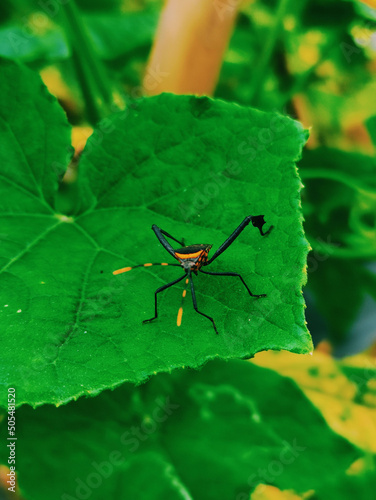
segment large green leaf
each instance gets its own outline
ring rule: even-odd
[[[217,500],[222,499],[248,500],[250,491],[260,483],[270,483],[282,489],[291,489],[302,493],[337,479],[361,454],[355,447],[329,429],[321,415],[291,380],[271,371],[243,361],[222,362],[214,361],[205,366],[201,372],[182,370],[170,374],[160,374],[137,389],[126,384],[112,392],[106,391],[96,398],[82,399],[59,408],[48,405],[34,410],[25,405],[17,411],[17,456],[19,485],[27,500],[59,499],[63,500],[117,498],[158,500],[173,499]],[[48,480],[40,481],[40,470]],[[1,460],[7,459],[3,446]]]
[[[307,244],[302,231],[299,193],[301,185],[294,164],[306,139],[306,133],[298,123],[288,118],[206,98],[166,95],[142,100],[102,123],[89,141],[80,165],[79,196],[74,215],[67,216],[55,213],[53,199],[57,187],[56,174],[67,162],[67,125],[62,122],[62,113],[30,72],[7,63],[4,68],[0,96],[5,132],[1,154],[2,184],[1,221],[4,240],[1,251],[2,284],[0,300],[3,330],[0,353],[1,382],[17,388],[19,404],[61,403],[88,393],[92,394],[126,381],[141,382],[154,373],[183,366],[198,367],[211,358],[246,358],[263,349],[284,349],[305,353],[313,348],[305,325],[301,287],[304,282]],[[241,274],[255,294],[267,293],[267,298],[251,298],[238,278],[199,275],[196,280],[198,308],[215,319],[220,335],[215,335],[211,322],[196,313],[187,299],[182,325],[178,328],[176,320],[183,287],[172,287],[159,297],[160,315],[157,322],[142,325],[142,321],[154,315],[154,289],[182,275],[180,268],[152,267],[113,277],[113,270],[138,263],[171,261],[150,229],[153,223],[188,243],[206,242],[218,247],[248,214],[265,216],[266,228],[273,224],[275,229],[264,238],[250,225],[232,246],[210,267],[210,271],[234,271]]]

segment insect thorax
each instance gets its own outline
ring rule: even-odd
[[[185,270],[198,271],[207,261],[208,254],[212,246],[207,244],[198,244],[196,245],[191,245],[186,247],[180,248],[175,251],[175,256]]]

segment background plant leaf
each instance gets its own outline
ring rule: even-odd
[[[352,92],[356,89],[356,80],[361,72],[363,81],[370,79],[363,67],[366,60],[360,50],[356,50],[357,58],[344,55],[344,44],[350,54],[354,44],[348,33],[350,26],[357,19],[354,2],[309,0],[302,2],[285,2],[285,15],[281,20],[283,28],[275,25],[279,2],[271,1],[246,2],[242,4],[236,24],[224,61],[215,95],[236,102],[255,105],[255,99],[251,91],[255,75],[265,53],[265,41],[274,35],[274,30],[278,31],[276,44],[272,52],[269,64],[265,68],[259,95],[256,100],[258,107],[265,110],[282,109],[287,105],[294,109],[289,101],[303,90],[309,97],[307,105],[314,111],[310,124],[338,126],[338,101],[344,99],[338,98],[333,102],[324,87],[327,83],[327,74],[317,71],[321,63],[327,62],[331,67],[330,77],[336,80],[345,79],[348,93],[350,81]],[[350,57],[352,63],[350,68],[346,57]]]
[[[307,150],[299,166],[305,188],[302,193],[306,233],[313,249],[308,259],[309,289],[313,292],[317,306],[326,319],[329,327],[330,337],[337,343],[346,338],[364,300],[367,291],[366,276],[361,258],[371,258],[376,256],[376,222],[375,218],[376,176],[376,163],[373,157],[356,153],[351,153],[324,147],[311,151]],[[353,264],[348,265],[345,251]]]
[[[255,363],[263,367],[271,368],[281,375],[291,377],[299,386],[310,400],[320,411],[331,428],[370,455],[374,455],[376,451],[376,390],[375,386],[376,366],[371,356],[364,354],[347,358],[339,362],[326,353],[316,349],[312,356],[308,359],[286,352],[264,352],[255,358]]]
[[[250,491],[260,483],[270,483],[282,489],[290,489],[304,493],[340,476],[362,453],[328,427],[320,414],[292,381],[270,370],[242,361],[221,362],[213,360],[200,371],[179,370],[171,374],[160,374],[136,389],[128,384],[111,392],[107,390],[96,398],[82,399],[59,408],[46,405],[34,411],[26,405],[17,412],[19,484],[24,495],[28,500],[57,498],[66,499],[90,497],[94,500],[103,498],[162,499],[188,498],[211,500],[221,498],[248,499]],[[40,481],[41,469],[49,481]],[[1,460],[5,459],[6,453],[2,447]]]
[[[130,57],[139,51],[150,48],[158,17],[156,10],[148,10],[144,12],[138,12],[122,15],[118,12],[105,13],[88,13],[83,16],[83,20],[88,30],[92,44],[101,59],[110,60],[125,56]],[[19,24],[10,24],[2,26],[0,30],[0,54],[4,57],[14,58],[22,61],[46,63],[71,57],[70,48],[65,38],[63,30],[57,25],[52,25],[43,33],[30,33],[25,25]]]
[[[4,127],[14,124],[12,135],[3,143],[1,167],[3,171],[1,218],[5,238],[1,258],[3,273],[0,299],[3,329],[0,365],[2,384],[17,387],[18,404],[62,403],[86,393],[93,394],[126,381],[141,382],[154,373],[183,366],[198,367],[211,358],[246,358],[263,349],[287,349],[297,352],[310,352],[312,347],[304,319],[301,287],[304,281],[307,244],[302,231],[299,194],[300,184],[294,164],[306,139],[306,133],[298,123],[288,118],[205,98],[165,95],[142,100],[101,123],[88,143],[80,164],[79,195],[74,212],[68,216],[56,213],[52,207],[57,185],[56,170],[68,162],[66,144],[67,124],[60,124],[62,114],[34,75],[7,62],[2,92]],[[200,276],[196,281],[198,303],[201,310],[215,317],[220,334],[216,336],[209,320],[195,313],[187,299],[181,328],[176,326],[176,317],[181,299],[182,287],[172,287],[159,298],[160,316],[154,323],[143,325],[142,320],[152,317],[155,288],[183,274],[177,267],[140,269],[118,276],[111,275],[113,270],[138,263],[170,260],[150,229],[153,222],[186,242],[210,242],[217,248],[248,214],[264,214],[268,225],[276,226],[269,236],[262,238],[254,227],[249,227],[226,253],[211,266],[212,271],[228,270],[241,273],[254,293],[267,293],[264,299],[251,299],[237,278]],[[30,111],[26,117],[16,103],[21,97],[23,106],[30,101]]]
[[[342,478],[339,478],[335,481],[330,481],[326,484],[322,486],[315,497],[318,500],[328,500],[337,499],[350,500],[356,497],[365,500],[371,500],[376,487],[376,476],[374,470],[365,472],[365,474],[355,475],[344,474]]]
[[[376,146],[376,116],[372,116],[367,120],[366,124],[368,132],[374,145]]]

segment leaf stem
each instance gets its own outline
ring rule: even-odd
[[[112,101],[111,83],[107,76],[106,71],[91,45],[86,29],[74,0],[71,0],[61,7],[62,14],[62,23],[73,54],[73,59],[90,120],[96,122],[109,112],[109,107]]]
[[[325,179],[339,182],[355,190],[360,194],[376,198],[376,190],[371,190],[363,185],[355,178],[345,173],[332,170],[322,169],[303,169],[299,171],[301,179]],[[322,253],[342,259],[372,259],[376,258],[376,250],[370,246],[364,249],[357,249],[349,247],[343,248],[320,241],[319,243],[314,239],[307,236],[312,249]]]
[[[279,0],[274,23],[264,46],[264,49],[257,64],[251,83],[250,96],[250,104],[255,105],[256,104],[263,85],[265,80],[265,75],[267,71],[277,43],[281,30],[284,17],[290,0]]]
[[[321,254],[326,254],[333,257],[341,259],[376,259],[376,250],[373,248],[361,249],[357,249],[349,247],[345,248],[334,245],[321,241],[317,242],[314,238],[310,238],[307,234],[306,236],[313,250],[317,251]]]
[[[71,47],[72,57],[72,62],[78,80],[80,84],[82,94],[85,104],[87,119],[93,126],[102,119],[103,115],[100,104],[99,105],[100,99],[95,97],[95,91],[91,82],[91,74],[86,65],[82,63],[81,59],[79,56],[75,47]]]
[[[343,172],[333,170],[323,169],[303,169],[305,168],[299,170],[299,174],[302,179],[320,179],[320,178],[339,182],[357,191],[361,194],[365,194],[372,197],[376,197],[376,190],[373,190],[366,186],[365,186],[356,178]]]

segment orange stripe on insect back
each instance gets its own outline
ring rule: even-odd
[[[186,290],[184,290],[182,295],[183,299],[186,295]]]
[[[167,266],[170,264],[166,263],[161,263],[162,266]]]
[[[183,311],[183,309],[184,308],[180,307],[178,312],[177,321],[177,326],[181,326],[182,317]]]
[[[203,251],[201,250],[198,252],[197,252],[189,254],[180,254],[176,252],[175,251],[175,256],[177,256],[179,258],[184,260],[185,259],[198,258]]]
[[[113,272],[114,275],[120,274],[131,270],[133,268],[131,267],[127,267],[120,269]]]
[[[144,267],[148,267],[154,265],[151,263],[147,263],[143,264]]]

